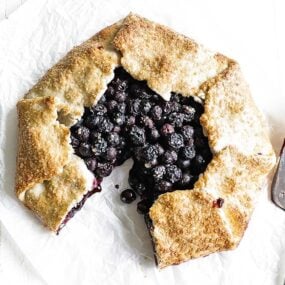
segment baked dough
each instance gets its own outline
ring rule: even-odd
[[[49,229],[56,232],[68,213],[92,187],[94,177],[82,160],[74,154],[70,141],[70,128],[82,115],[85,108],[96,104],[114,75],[113,70],[120,65],[137,80],[147,80],[148,86],[162,96],[165,100],[169,100],[171,91],[180,93],[184,96],[194,96],[203,100],[205,111],[200,120],[214,156],[206,170],[199,178],[193,190],[174,191],[159,196],[151,208],[149,214],[151,221],[150,233],[153,239],[156,259],[160,268],[219,251],[235,248],[239,243],[246,228],[265,177],[275,164],[275,155],[268,137],[264,119],[254,104],[237,62],[220,54],[212,52],[190,39],[176,33],[168,28],[131,13],[123,20],[103,30],[87,41],[72,50],[41,79],[25,96],[17,105],[19,120],[19,144],[17,160],[16,193],[20,200],[35,213]],[[225,202],[220,206],[219,201]]]

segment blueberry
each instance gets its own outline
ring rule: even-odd
[[[116,160],[117,152],[116,148],[112,147],[108,147],[110,148],[107,148],[106,153],[106,159],[109,161],[113,161],[115,158]]]
[[[182,127],[184,119],[184,114],[182,113],[172,112],[174,113],[169,114],[168,119],[169,122],[174,126],[179,128]]]
[[[192,188],[195,181],[194,177],[188,172],[184,172],[186,173],[183,173],[182,178],[179,183],[181,187],[187,187],[191,189]]]
[[[108,86],[108,87],[105,93],[107,99],[112,99],[115,93],[115,90],[113,86]]]
[[[151,96],[152,101],[161,101],[162,97],[161,99],[161,96],[155,93],[154,92]]]
[[[164,180],[160,180],[162,181],[158,181],[155,185],[156,186],[154,186],[157,191],[163,193],[167,192],[172,190],[172,183],[169,183],[171,182]]]
[[[164,149],[159,143],[156,143],[155,145],[157,152],[158,156],[159,156],[163,155],[165,150]]]
[[[77,148],[79,146],[80,142],[78,139],[71,135],[71,144],[73,148]]]
[[[114,97],[116,101],[121,103],[125,101],[127,97],[126,93],[124,92],[118,91],[120,92],[116,92]]]
[[[105,154],[107,149],[107,143],[105,139],[103,138],[98,138],[96,141],[95,139],[92,145],[92,148],[91,148],[94,155],[98,156],[101,155]]]
[[[177,163],[178,167],[181,167],[179,168],[184,169],[189,168],[189,167],[191,163],[190,159],[178,159]]]
[[[105,177],[109,176],[111,173],[113,169],[113,168],[112,164],[108,163],[100,163],[100,161],[97,165],[96,171],[95,171],[98,176],[102,178]]]
[[[172,104],[171,102],[164,102],[163,107],[163,112],[164,114],[168,114],[171,113],[172,109],[171,103]]]
[[[173,112],[178,112],[180,109],[180,104],[176,102],[172,102],[168,101],[169,102],[164,102],[163,107],[163,111],[164,115],[167,115]]]
[[[169,146],[170,147],[175,149],[179,149],[184,146],[184,140],[182,135],[177,133],[173,133],[169,135],[168,135],[167,139],[167,143]]]
[[[149,201],[147,200],[140,200],[142,201],[138,202],[137,207],[137,212],[140,214],[145,214],[149,211],[150,205]]]
[[[113,146],[117,146],[119,144],[120,140],[120,135],[119,137],[118,133],[114,132],[110,132],[107,136],[107,141],[109,145]]]
[[[135,124],[136,120],[135,116],[127,116],[125,120],[127,126],[133,126]]]
[[[131,115],[138,115],[140,112],[140,108],[141,100],[139,99],[131,99],[133,100],[129,100],[128,105],[128,111],[129,111]]]
[[[139,84],[135,83],[131,85],[129,91],[131,95],[132,96],[137,98],[146,99],[150,99],[151,97],[151,96],[150,92],[146,92],[144,89],[144,85],[143,87],[142,84]]]
[[[129,183],[130,185],[136,192],[137,193],[140,195],[141,195],[146,191],[146,187],[145,184],[141,183],[143,182],[137,181],[134,183],[130,182],[133,181],[134,178],[133,177],[129,177]]]
[[[160,106],[157,105],[153,107],[150,112],[150,115],[153,120],[158,121],[161,119],[162,115],[162,110]]]
[[[124,149],[126,146],[126,142],[124,138],[122,137],[120,137],[119,140],[119,144],[117,145],[117,149]]]
[[[125,113],[126,109],[126,103],[123,102],[116,105],[118,106],[114,107],[116,108],[114,109],[120,113]]]
[[[116,124],[120,126],[124,124],[125,122],[125,115],[119,112],[114,112],[112,115],[112,121]]]
[[[184,139],[184,142],[185,146],[194,147],[194,140],[195,139],[191,138],[187,140]]]
[[[202,155],[198,154],[199,155],[196,155],[193,161],[193,173],[198,174],[202,172],[206,169],[206,162]]]
[[[181,132],[183,136],[184,140],[188,140],[192,138],[193,138],[194,130],[194,128],[192,126],[188,125],[184,125],[181,130]]]
[[[149,130],[149,137],[150,141],[155,142],[159,139],[160,135],[158,130],[155,128],[151,128],[153,129]]]
[[[162,180],[164,175],[165,175],[166,171],[165,166],[161,165],[159,165],[155,167],[152,170],[152,175],[154,180],[157,181]]]
[[[163,125],[160,131],[163,136],[166,136],[170,134],[174,133],[174,131],[175,131],[173,126],[171,124],[167,123]]]
[[[90,171],[94,172],[95,168],[96,170],[97,162],[95,158],[87,158],[85,161],[85,163],[87,167]]]
[[[130,189],[125,189],[127,190],[122,191],[120,195],[121,201],[128,204],[132,202],[136,199],[136,195],[134,191]]]
[[[172,92],[171,95],[171,101],[175,102],[180,103],[180,102],[182,98],[182,96],[176,93]]]
[[[117,105],[118,105],[117,101],[113,100],[109,100],[111,101],[108,101],[106,105],[109,112],[111,113],[115,110],[116,110]]]
[[[154,125],[154,124],[151,118],[147,116],[140,116],[139,119],[139,124],[144,127],[147,128],[152,129]]]
[[[77,128],[74,132],[74,136],[79,140],[83,142],[84,142],[88,141],[90,133],[90,131],[87,127],[81,126]]]
[[[92,145],[93,143],[98,141],[98,140],[102,138],[102,133],[101,133],[97,131],[91,131],[90,133],[89,140]]]
[[[108,133],[112,130],[114,126],[112,122],[111,123],[110,119],[104,117],[100,117],[100,119],[97,125],[98,130],[103,133]]]
[[[115,78],[114,80],[113,78],[112,85],[114,86],[115,90],[122,92],[126,90],[128,85],[128,84],[127,80],[124,80],[120,78]]]
[[[144,145],[146,138],[144,129],[140,128],[136,126],[132,126],[131,129],[129,133],[129,137],[132,144],[137,146],[142,145]]]
[[[106,96],[104,94],[100,97],[100,101],[99,99],[98,104],[104,104],[106,101]]]
[[[98,104],[92,107],[93,113],[97,116],[102,116],[107,112],[107,108],[102,104]]]
[[[136,184],[133,188],[136,192],[137,193],[140,195],[143,195],[144,192],[145,194],[146,188],[145,184],[144,184],[141,182],[140,182]]]
[[[148,169],[149,169],[157,165],[158,163],[158,162],[157,158],[154,158],[149,161],[145,162],[144,166]]]
[[[162,162],[166,164],[172,164],[177,161],[178,155],[177,157],[177,153],[173,150],[168,150],[162,155],[161,160]]]
[[[83,157],[88,157],[92,155],[91,148],[89,144],[87,143],[81,143],[78,149],[79,155]]]
[[[101,121],[103,117],[101,116],[97,116],[91,115],[85,119],[84,122],[85,126],[89,128],[90,129],[95,129],[99,123],[100,119]]]
[[[182,172],[180,168],[179,168],[175,165],[167,165],[166,168],[166,173],[165,177],[172,183],[178,182],[182,177]]]
[[[157,158],[158,156],[158,150],[155,145],[148,145],[144,147],[141,151],[140,158],[146,162],[150,162]]]
[[[152,106],[150,102],[146,100],[142,100],[140,105],[140,109],[142,113],[146,115],[150,110]]]
[[[182,148],[181,148],[179,152],[180,156],[185,159],[192,159],[194,158],[196,154],[194,146],[186,146]]]
[[[119,133],[121,131],[121,127],[117,125],[114,126],[112,131],[116,133]]]
[[[182,111],[184,115],[184,121],[188,123],[192,121],[193,121],[195,114],[195,109],[189,106],[185,105],[182,106]]]

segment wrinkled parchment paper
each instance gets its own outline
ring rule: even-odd
[[[15,104],[34,83],[73,46],[79,44],[104,27],[122,18],[132,11],[169,26],[213,49],[239,59],[256,101],[268,118],[273,145],[277,151],[280,146],[285,130],[284,112],[285,108],[285,98],[277,45],[275,23],[266,19],[273,19],[274,10],[269,1],[187,1],[115,1],[95,1],[89,0],[69,1],[41,1],[29,0],[14,15],[0,24],[0,117],[1,130],[0,145],[1,157],[0,219],[13,240],[41,277],[48,284],[218,284],[283,284],[285,276],[285,213],[270,202],[268,189],[264,189],[243,240],[235,251],[214,254],[162,270],[155,268],[151,243],[142,217],[136,213],[136,203],[124,206],[119,199],[119,194],[127,185],[126,175],[133,162],[128,161],[104,181],[102,192],[91,197],[80,212],[71,220],[58,236],[53,235],[42,226],[32,213],[23,207],[17,200],[14,194],[15,163],[17,143],[17,120]],[[114,187],[115,183],[120,185],[119,191]]]

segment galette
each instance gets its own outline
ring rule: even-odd
[[[190,259],[237,247],[246,229],[258,195],[268,173],[275,164],[275,155],[267,133],[265,120],[255,105],[237,62],[221,54],[213,52],[192,40],[165,27],[134,14],[130,14],[124,19],[104,29],[88,40],[70,51],[67,55],[48,71],[17,105],[19,124],[19,138],[16,179],[16,194],[23,203],[36,214],[47,228],[58,233],[92,194],[101,191],[101,183],[115,168],[131,158],[134,162],[128,176],[130,188],[121,193],[121,201],[129,203],[138,198],[137,211],[143,215],[153,243],[155,259],[160,268],[180,263]]]

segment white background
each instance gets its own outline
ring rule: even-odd
[[[257,103],[267,116],[271,130],[272,141],[277,152],[285,133],[285,90],[284,85],[285,77],[284,70],[285,58],[284,54],[285,48],[284,40],[285,30],[285,11],[282,1],[173,1],[169,2],[163,1],[146,1],[144,7],[135,0],[131,6],[133,10],[137,4],[138,10],[143,14],[170,26],[178,31],[196,39],[212,49],[220,51],[239,60],[253,92],[254,97]],[[49,279],[37,270],[27,253],[23,253],[14,236],[1,223],[0,232],[0,284],[52,284],[56,284],[56,278]],[[221,278],[220,282],[214,274],[211,279],[213,284],[275,284],[283,284],[285,263],[284,252],[273,252],[280,255],[279,266],[280,271],[274,273],[267,279],[258,270],[254,273],[247,271],[243,264],[246,260],[239,260],[235,262],[236,272],[231,278],[225,271],[216,275]],[[24,5],[9,16],[12,11],[20,6],[22,1],[6,1],[0,0],[0,33],[10,30],[17,31],[17,24],[25,22],[30,23],[34,14],[33,7],[45,7],[44,1],[38,1],[28,0]],[[101,12],[102,18],[98,20],[98,28],[94,24],[97,20],[92,20],[92,26],[84,26],[89,31],[84,34],[93,34],[105,25],[112,23],[111,19],[117,20],[129,11],[125,1],[109,1],[113,3],[108,8],[96,13],[97,17]],[[205,279],[197,277],[195,273],[181,270],[177,274],[178,278],[174,275],[168,280],[174,284],[205,284]],[[33,76],[29,70],[23,90],[27,89],[48,66],[43,63]],[[256,240],[262,233],[258,220],[258,213],[250,227],[256,229]],[[68,27],[61,27],[63,36],[72,34]],[[270,216],[264,224],[264,236],[270,224]],[[72,14],[67,11],[56,11],[64,17],[68,17]],[[65,53],[70,47],[63,47],[59,45],[59,52]],[[0,60],[0,74],[6,72]],[[96,9],[100,9],[100,1],[94,1]],[[74,1],[74,6],[79,7],[80,2],[84,5],[82,1]],[[217,266],[217,271],[221,270],[221,265],[213,263],[212,266]],[[274,214],[285,215],[280,209],[276,213],[274,209]],[[84,20],[74,17],[73,21],[81,22]],[[256,212],[263,210],[260,204]],[[132,272],[123,272],[127,275],[132,275]],[[29,25],[18,28],[28,29]],[[278,236],[273,242],[279,243]],[[125,280],[125,284],[130,280],[135,280],[131,278]],[[22,239],[29,239],[29,236],[23,236]],[[0,53],[6,48],[1,46]],[[195,275],[196,281],[190,278]],[[85,39],[83,36],[77,43]],[[266,257],[260,253],[260,258]],[[91,284],[97,284],[95,280]],[[53,6],[50,1],[49,7]],[[254,235],[253,229],[250,234]],[[52,52],[56,51],[51,47]],[[110,17],[105,16],[110,13]],[[20,33],[16,36],[21,37]]]

